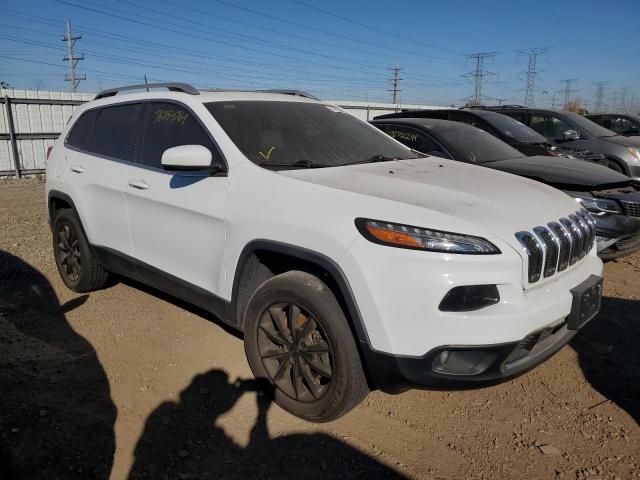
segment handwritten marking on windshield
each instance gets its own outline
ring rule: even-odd
[[[277,147],[273,146],[267,151],[266,155],[262,152],[258,152],[260,156],[262,156],[265,160],[269,160],[270,157],[273,151]]]
[[[156,123],[165,122],[173,124],[184,125],[188,118],[188,114],[186,111],[176,110],[159,110],[155,112],[154,117],[153,123],[156,124]]]

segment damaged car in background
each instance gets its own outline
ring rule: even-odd
[[[640,184],[628,177],[607,167],[574,159],[541,155],[528,157],[485,131],[463,123],[427,118],[386,118],[370,122],[375,126],[402,143],[417,151],[433,155],[476,164],[536,180],[564,191],[590,212],[596,222],[598,255],[605,261],[631,254],[640,248]]]

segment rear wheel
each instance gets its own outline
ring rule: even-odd
[[[331,421],[347,413],[366,397],[368,389],[356,345],[343,312],[331,290],[318,278],[305,272],[291,271],[269,279],[258,288],[250,300],[245,318],[245,349],[250,366],[256,377],[268,379],[275,386],[275,401],[287,411],[308,421],[319,422]]]
[[[56,215],[53,222],[53,245],[55,261],[61,278],[67,287],[77,292],[86,292],[102,288],[108,280],[108,273],[96,261],[75,213],[69,209],[62,209]]]

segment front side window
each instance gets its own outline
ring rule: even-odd
[[[67,137],[66,142],[69,146],[84,150],[88,150],[95,121],[99,110],[91,110],[82,114],[78,120],[76,121]]]
[[[280,101],[226,101],[207,103],[206,107],[235,144],[250,161],[267,168],[331,167],[384,159],[406,159],[419,157],[408,149],[396,143],[383,133],[339,108],[333,106],[315,103]]]
[[[140,119],[143,109],[142,103],[111,106],[99,109],[95,123],[88,150],[94,153],[127,161],[133,161],[135,146],[139,131]]]
[[[192,113],[184,107],[178,104],[169,102],[150,102],[145,122],[145,130],[142,148],[137,163],[157,168],[162,168],[161,163],[162,154],[169,148],[185,145],[202,145],[211,151],[214,163],[216,163],[217,150],[209,136]]]
[[[455,153],[456,159],[466,161],[470,163],[483,163],[508,159],[523,158],[523,155],[517,150],[493,135],[480,129],[463,126],[440,126],[434,133],[445,146]]]
[[[558,118],[547,114],[532,113],[530,119],[530,127],[545,137],[551,139],[555,142],[561,142],[565,141],[564,133],[570,130],[575,130],[574,128]]]
[[[632,122],[625,118],[618,117],[611,120],[611,124],[609,128],[615,132],[624,135],[640,135],[640,126]]]

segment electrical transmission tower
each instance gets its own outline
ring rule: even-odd
[[[476,63],[476,67],[474,71],[464,74],[463,77],[468,78],[473,77],[475,85],[475,95],[466,98],[473,100],[475,105],[481,105],[482,99],[482,86],[484,77],[489,76],[496,75],[495,73],[484,70],[484,59],[495,57],[496,53],[494,52],[483,52],[481,53],[475,53],[467,56],[467,59],[475,59]]]
[[[535,81],[536,75],[541,72],[536,67],[538,56],[547,53],[548,49],[537,47],[538,48],[533,48],[518,50],[514,50],[519,54],[528,56],[527,83],[526,81],[525,99],[524,101],[525,105],[530,107],[534,106],[535,100]]]
[[[627,96],[629,89],[629,87],[623,87],[621,91],[620,110],[621,113],[627,113]]]
[[[388,91],[392,91],[392,103],[397,106],[397,94],[402,91],[398,88],[401,78],[398,77],[399,71],[401,70],[398,66],[397,60],[392,68],[388,70],[393,71],[393,78],[390,79],[392,88]]]
[[[577,79],[563,79],[565,80],[561,80],[561,82],[566,84],[565,89],[564,109],[565,108],[566,108],[570,100],[570,96],[572,91],[571,88],[571,84],[576,82],[579,80]]]
[[[602,112],[604,93],[604,86],[606,82],[601,81],[594,83],[597,87],[595,103],[594,110],[595,113],[600,113]]]
[[[71,83],[71,92],[76,92],[77,86],[81,80],[86,80],[86,75],[80,75],[76,74],[76,67],[79,61],[84,59],[84,55],[74,56],[73,51],[76,41],[82,38],[82,35],[73,36],[71,27],[71,23],[69,19],[67,19],[67,24],[66,35],[61,39],[67,43],[67,56],[62,59],[68,62],[69,66],[69,72],[65,79],[65,80]]]

